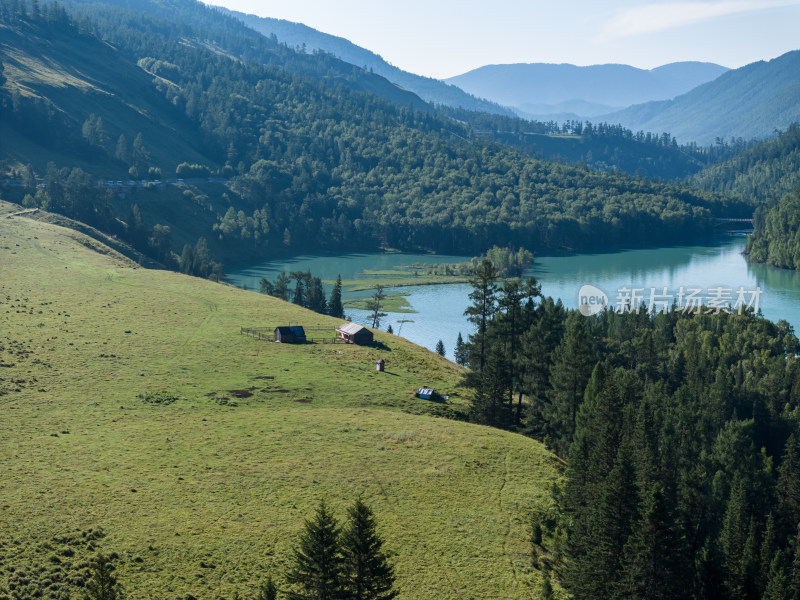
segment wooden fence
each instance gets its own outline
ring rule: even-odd
[[[335,328],[325,327],[302,327],[306,333],[306,342],[311,343],[338,343],[345,341],[338,338]],[[253,337],[260,340],[274,342],[275,338],[274,332],[277,327],[240,327],[240,333]],[[328,336],[321,336],[322,332],[328,333]],[[319,335],[312,335],[316,333]]]

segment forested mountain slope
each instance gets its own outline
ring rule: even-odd
[[[689,182],[701,188],[737,196],[758,202],[774,202],[800,185],[800,125],[793,123],[775,139],[763,142],[738,154],[731,158],[718,164],[708,167],[691,178]]]
[[[309,55],[289,48],[251,29],[236,19],[200,2],[188,0],[68,0],[73,13],[96,23],[107,35],[109,29],[117,29],[116,33],[124,37],[124,30],[147,28],[148,24],[169,22],[169,35],[166,28],[160,28],[159,33],[167,36],[172,41],[207,49],[244,62],[254,61],[264,65],[283,69],[295,74],[311,77],[333,85],[340,84],[353,90],[364,91],[404,106],[411,106],[415,109],[428,110],[427,105],[417,96],[382,77],[330,55],[323,54]]]
[[[659,310],[644,301],[634,310],[605,310],[588,317],[549,298],[537,297],[537,287],[513,282],[492,286],[492,263],[481,265],[474,280],[470,313],[476,322],[486,314],[487,326],[474,332],[461,354],[469,368],[467,380],[475,395],[469,416],[477,422],[519,430],[520,424],[567,460],[566,485],[558,492],[559,516],[542,510],[534,520],[533,537],[542,558],[564,551],[568,559],[557,571],[560,581],[575,599],[754,600],[772,597],[792,598],[800,594],[800,579],[792,574],[799,563],[800,483],[800,344],[789,322],[772,323],[755,312],[750,291],[738,302],[735,292],[715,307],[699,307],[683,296],[672,310]]]
[[[3,142],[0,146],[0,160],[22,164],[31,164],[43,175],[47,161],[80,166],[108,177],[126,175],[127,163],[145,158],[132,156],[134,141],[139,134],[148,142],[149,162],[173,173],[180,160],[216,163],[204,152],[203,135],[183,110],[169,103],[153,84],[153,76],[122,55],[117,49],[70,24],[68,15],[56,5],[48,5],[41,17],[8,19],[0,28],[0,55],[5,83],[0,90],[0,100],[4,105],[0,120]]]
[[[770,208],[762,207],[756,213],[754,219],[754,231],[749,237],[745,252],[749,255],[750,259],[759,262],[763,262],[776,267],[800,270],[800,186],[788,194]]]
[[[635,132],[617,125],[570,120],[563,123],[530,121],[519,118],[440,107],[440,112],[468,125],[473,137],[497,142],[512,147],[537,158],[564,163],[581,163],[600,171],[619,170],[628,174],[668,180],[684,178],[719,160],[724,153],[731,152],[728,148],[700,148],[695,145],[681,146],[667,133],[658,135],[641,131]]]
[[[604,120],[617,123],[635,130],[668,131],[682,143],[694,141],[700,144],[711,144],[718,138],[741,137],[746,139],[770,137],[778,129],[785,129],[793,122],[800,120],[800,51],[792,51],[769,61],[759,61],[731,71],[672,100],[642,104],[602,116]]]
[[[279,19],[266,18],[220,8],[222,12],[227,12],[258,32],[268,37],[273,36],[280,42],[286,44],[291,48],[303,49],[307,52],[322,51],[333,55],[356,66],[375,73],[416,94],[426,101],[435,104],[462,108],[475,111],[514,116],[514,111],[500,105],[466,93],[455,85],[449,85],[439,80],[410,73],[387,63],[382,57],[343,38],[325,33],[302,24]]]
[[[783,268],[800,269],[800,126],[794,123],[775,139],[761,143],[725,161],[704,170],[692,177],[689,181],[695,185],[745,199],[759,205],[754,215],[754,231],[749,237],[745,251],[751,260]]]
[[[161,225],[158,236],[136,233],[140,245],[158,247],[158,258],[170,261],[169,227],[183,230],[183,242],[205,237],[214,252],[230,260],[301,250],[332,249],[417,248],[478,254],[496,242],[524,245],[532,250],[592,248],[678,242],[710,231],[714,216],[747,216],[751,210],[744,202],[730,202],[721,196],[611,172],[604,173],[537,160],[498,144],[470,139],[469,125],[428,110],[417,110],[359,90],[327,76],[329,64],[344,64],[330,56],[297,54],[282,46],[271,49],[233,35],[241,24],[210,9],[196,9],[202,17],[196,26],[177,19],[191,2],[176,2],[175,19],[102,4],[73,6],[76,23],[59,25],[67,36],[94,35],[115,48],[118,55],[148,71],[152,85],[162,96],[161,105],[180,112],[201,140],[195,151],[208,158],[204,168],[222,165],[221,174],[228,179],[227,189],[175,187],[133,190],[112,202],[126,224],[120,235],[131,235],[133,204],[148,205],[140,216],[147,227]],[[192,162],[194,155],[175,156],[161,164],[152,148],[159,143],[142,135],[140,151],[119,160],[141,174],[153,168],[169,175],[175,162]],[[41,205],[50,199],[72,217],[73,204],[59,202],[70,173],[51,171],[43,197],[28,202]],[[18,22],[47,23],[49,18],[22,10],[5,20],[10,29]],[[0,97],[14,113],[15,100],[7,82]],[[111,202],[98,197],[89,213],[100,214]],[[16,101],[21,108],[37,101],[19,96]],[[92,115],[71,115],[75,127]],[[119,227],[119,222],[106,219],[106,226]],[[72,182],[86,180],[80,173]]]
[[[352,64],[374,72],[415,93],[425,100],[438,106],[443,114],[469,124],[472,137],[488,138],[521,149],[535,156],[560,162],[581,162],[600,170],[619,169],[627,173],[670,179],[684,177],[700,169],[708,157],[685,148],[675,149],[668,143],[662,145],[660,135],[641,133],[619,132],[614,128],[597,126],[585,136],[561,135],[560,127],[548,115],[543,116],[544,122],[521,119],[510,109],[465,93],[459,88],[434,79],[411,74],[386,63],[381,57],[342,38],[326,34],[302,24],[276,19],[258,17],[220,8],[224,12],[228,12],[256,30],[290,46],[310,52],[320,50],[330,53]],[[676,63],[653,70],[660,85],[648,91],[658,97],[671,97],[725,71],[721,66],[701,63]],[[552,86],[541,84],[536,93],[552,93]],[[598,81],[593,81],[587,88],[596,90]],[[608,107],[591,114],[608,113]],[[669,84],[682,86],[673,89]],[[614,87],[606,81],[606,87]]]

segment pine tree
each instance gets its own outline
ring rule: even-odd
[[[338,318],[344,318],[344,311],[342,303],[342,282],[341,275],[338,275],[336,282],[331,293],[328,305],[328,315]]]
[[[477,330],[473,337],[474,342],[472,346],[478,354],[476,364],[469,365],[474,369],[480,370],[484,368],[488,351],[487,330],[490,320],[496,311],[496,288],[497,273],[491,261],[484,259],[478,266],[470,280],[473,290],[469,295],[473,303],[464,311],[469,321],[476,325]]]
[[[455,347],[454,354],[455,361],[457,365],[463,366],[466,364],[468,351],[464,343],[462,335],[460,331],[459,331]]]
[[[599,474],[604,479],[612,467],[607,461],[600,465],[595,465],[597,448],[617,441],[604,442],[599,434],[609,432],[600,418],[603,413],[598,406],[599,397],[605,384],[607,369],[600,365],[596,365],[586,389],[586,398],[579,410],[573,442],[570,446],[566,485],[561,498],[561,509],[569,515],[572,523],[569,540],[572,554],[576,561],[588,551],[589,508],[597,505],[596,499],[599,495],[598,487],[601,482],[596,479]],[[595,424],[601,426],[596,429]]]
[[[510,406],[506,401],[508,388],[508,381],[505,375],[507,371],[504,362],[507,358],[499,346],[493,345],[482,370],[471,374],[471,379],[474,383],[474,393],[469,414],[470,422],[501,428],[506,428],[511,424],[512,416]]]
[[[274,582],[271,576],[269,576],[266,582],[260,586],[258,593],[255,600],[277,600],[278,590],[277,586]]]
[[[541,518],[539,514],[534,512],[531,516],[531,542],[532,546],[537,547],[541,547],[543,539],[543,534],[541,522]]]
[[[770,569],[766,586],[761,600],[786,600],[791,598],[790,593],[789,582],[785,572],[784,564],[784,557],[782,552],[778,549],[770,564]]]
[[[773,514],[771,512],[768,516],[761,545],[759,559],[760,567],[759,572],[758,587],[763,590],[766,587],[769,576],[771,562],[777,549],[775,535],[775,530]]]
[[[36,181],[35,172],[31,164],[29,162],[24,168],[22,172],[23,185],[26,190],[31,193],[36,193]]]
[[[534,302],[539,290],[535,279],[531,278],[524,285],[520,279],[515,279],[504,281],[498,304],[499,312],[492,324],[501,339],[508,356],[507,364],[508,370],[507,374],[509,395],[508,401],[510,405],[514,402],[513,393],[518,390],[516,409],[514,419],[515,425],[520,426],[522,418],[523,395],[523,385],[525,378],[525,371],[530,363],[523,355],[521,339],[523,331],[529,326]]]
[[[194,249],[192,245],[187,243],[183,247],[180,260],[180,267],[181,273],[190,274],[194,261]],[[266,279],[262,278],[262,294],[264,286],[263,283]]]
[[[788,580],[792,600],[800,600],[800,524],[799,522],[797,533],[793,543],[793,555]]]
[[[777,509],[776,514],[776,533],[778,541],[781,545],[795,534],[797,524],[800,520],[800,452],[794,435],[790,435],[786,443],[783,456],[778,471],[778,478],[776,486]]]
[[[266,277],[262,277],[260,281],[260,293],[268,295],[274,295],[274,286]]]
[[[730,598],[743,598],[744,588],[743,558],[748,534],[748,525],[746,493],[742,480],[738,477],[733,484],[720,535],[720,546],[722,551],[723,565],[725,573],[724,584],[727,593]]]
[[[747,537],[745,541],[740,570],[742,574],[742,586],[745,598],[757,598],[760,594],[758,585],[759,571],[758,525],[755,519],[751,518]]]
[[[398,592],[394,591],[394,579],[393,566],[389,563],[387,555],[383,550],[383,542],[377,534],[375,520],[371,510],[359,497],[348,511],[349,521],[341,537],[341,542],[345,568],[345,587],[348,597],[354,600],[390,600],[396,597]]]
[[[300,537],[300,547],[294,550],[291,569],[286,577],[287,582],[300,591],[287,591],[288,600],[337,600],[345,597],[343,593],[343,559],[340,549],[340,532],[336,519],[329,511],[324,501],[321,501],[314,517],[306,521],[304,530]]]
[[[127,234],[131,243],[138,248],[141,249],[145,241],[146,235],[146,231],[138,204],[134,204],[130,209],[126,224],[127,226]]]
[[[144,144],[142,134],[138,133],[134,140],[132,150],[132,159],[135,166],[140,175],[144,173],[149,165],[151,158],[149,151],[146,148]]]
[[[435,349],[436,353],[441,356],[445,356],[446,353],[444,345],[442,340],[440,338],[437,342]]]
[[[585,479],[582,483],[571,469],[569,486],[564,497],[572,503],[573,530],[570,542],[574,557],[570,570],[570,582],[577,597],[610,598],[619,578],[626,541],[638,516],[637,500],[639,495],[630,439],[627,435],[620,441],[621,402],[619,391],[610,364],[605,366],[606,375],[599,376],[602,366],[596,366],[592,381],[603,387],[594,399],[588,397],[582,408],[574,447],[587,442],[586,461],[579,461],[577,454],[572,448],[570,455],[581,468]]]
[[[554,450],[561,456],[566,454],[573,437],[578,410],[584,395],[584,391],[594,363],[584,317],[577,313],[571,313],[567,321],[565,334],[554,353],[554,362],[550,372],[550,389],[547,395],[549,403],[545,415],[547,423],[545,430],[550,436]]]
[[[321,314],[325,314],[327,310],[327,305],[324,291],[321,280],[317,277],[311,277],[308,283],[306,298],[307,307],[316,312]]]
[[[382,306],[385,298],[384,289],[382,285],[376,285],[375,292],[371,298],[367,301],[366,306],[367,310],[371,312],[372,324],[372,328],[379,328],[381,318],[388,315],[382,311]]]
[[[129,163],[129,155],[127,139],[125,135],[121,134],[117,141],[115,152],[115,157],[119,160],[125,163]]]
[[[274,288],[274,296],[282,300],[288,301],[289,295],[289,288],[290,278],[285,272],[281,272],[277,277],[275,281]]]
[[[550,375],[554,350],[558,345],[563,333],[565,314],[560,299],[557,303],[548,297],[539,306],[532,317],[532,324],[522,336],[522,356],[525,363],[524,369],[523,388],[528,400],[526,420],[526,434],[544,441],[546,416],[550,404],[547,396],[550,386]]]
[[[305,291],[305,273],[301,272],[292,272],[290,275],[296,282],[292,300],[293,304],[304,307],[307,306]]]
[[[654,483],[648,492],[640,511],[641,517],[633,527],[633,532],[626,544],[621,578],[617,590],[617,597],[621,599],[639,600],[645,598],[649,600],[672,600],[691,597],[691,589],[688,585],[683,563],[683,546],[680,532],[677,528],[660,483]]]
[[[113,572],[114,568],[111,558],[100,553],[90,564],[90,577],[85,586],[85,593],[84,595],[86,600],[116,600],[123,598],[121,586],[117,580]]]
[[[545,573],[543,577],[543,582],[541,588],[540,594],[539,596],[541,600],[553,600],[554,596],[551,580],[549,573]]]

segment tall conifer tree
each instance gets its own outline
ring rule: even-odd
[[[800,452],[794,435],[790,435],[786,443],[781,463],[778,469],[778,480],[776,486],[777,509],[776,514],[776,531],[779,543],[782,544],[795,534],[797,525],[800,520]]]
[[[326,504],[322,501],[312,519],[306,521],[304,530],[301,535],[299,548],[295,549],[291,569],[286,577],[287,582],[295,587],[296,591],[288,591],[286,595],[289,600],[337,600],[345,598],[343,590],[343,558],[339,546],[340,531],[335,517],[330,513]]]
[[[371,509],[359,498],[348,511],[349,520],[341,536],[341,542],[344,559],[344,578],[347,597],[356,600],[390,600],[396,597],[398,592],[394,590],[394,570],[383,548],[383,542],[377,533],[375,520]]]
[[[85,585],[85,600],[117,600],[123,598],[121,586],[114,573],[114,566],[110,558],[100,553],[91,563],[89,568],[90,570],[89,580]]]
[[[478,266],[470,280],[473,290],[469,295],[473,303],[464,311],[469,321],[476,325],[477,331],[471,338],[472,346],[477,355],[470,365],[473,370],[482,370],[485,366],[488,350],[487,330],[491,319],[496,311],[496,282],[498,277],[494,266],[488,259],[484,259]]]
[[[548,424],[546,430],[550,435],[553,447],[560,456],[565,456],[572,440],[577,415],[594,362],[592,356],[585,318],[578,313],[571,313],[567,321],[565,334],[554,354],[554,363],[550,371],[550,390],[548,394],[549,403],[546,416]]]
[[[342,282],[341,275],[338,275],[336,282],[331,292],[331,293],[328,305],[328,315],[338,318],[344,318],[344,311],[342,303]]]

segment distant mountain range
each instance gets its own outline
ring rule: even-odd
[[[509,116],[515,115],[514,111],[497,103],[482,99],[465,92],[460,88],[435,79],[418,75],[404,71],[390,64],[377,54],[354,44],[346,39],[325,33],[302,24],[279,19],[265,18],[229,10],[223,7],[214,7],[218,10],[235,17],[252,29],[292,48],[307,52],[322,51],[333,55],[348,63],[372,72],[417,95],[427,102],[458,108]]]
[[[516,109],[521,116],[546,120],[553,118],[593,117],[632,105],[655,100],[667,100],[684,93],[725,73],[727,68],[713,63],[681,62],[666,65],[650,70],[639,69],[628,65],[610,64],[587,66],[536,63],[526,64],[488,65],[445,80],[468,92]]]
[[[618,123],[632,130],[659,133],[668,132],[681,143],[713,144],[717,138],[741,137],[745,139],[764,138],[800,119],[800,61],[796,52],[767,62],[759,62],[733,71],[718,64],[703,62],[678,62],[647,70],[620,64],[606,64],[582,67],[569,64],[524,64],[488,65],[442,81],[409,73],[391,65],[378,55],[343,38],[321,32],[305,25],[283,20],[262,17],[216,8],[221,12],[238,19],[252,29],[290,48],[309,53],[322,51],[390,82],[401,92],[411,93],[428,103],[480,112],[547,122],[577,120]],[[382,89],[383,97],[392,96]]]
[[[712,144],[718,138],[741,137],[745,139],[770,137],[776,129],[785,129],[793,122],[800,121],[800,51],[792,51],[770,61],[759,61],[731,71],[672,100],[645,103],[602,116],[603,120],[621,124],[635,130],[668,131],[681,142],[695,141],[700,144]]]

